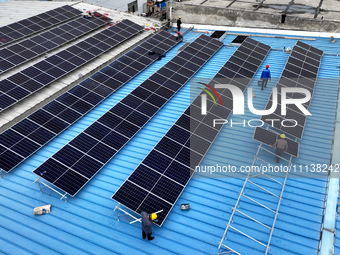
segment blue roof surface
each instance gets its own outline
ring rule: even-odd
[[[4,174],[0,181],[0,253],[15,254],[201,254],[216,254],[218,246],[236,201],[244,183],[243,179],[225,178],[193,178],[189,183],[161,228],[155,226],[153,231],[156,238],[149,242],[142,239],[140,223],[129,225],[130,217],[121,217],[121,221],[117,221],[117,215],[113,210],[117,203],[110,199],[112,195],[168,130],[190,103],[190,83],[186,84],[108,164],[73,198],[69,198],[68,202],[60,201],[57,194],[47,189],[40,193],[38,185],[33,183],[35,176],[32,171],[107,111],[174,56],[183,43],[168,52],[167,57],[155,63],[119,90],[84,117],[8,174]],[[327,183],[327,179],[294,178],[287,180],[271,243],[270,254],[317,254],[318,250]],[[292,163],[305,165],[313,163],[330,164],[335,115],[337,106],[339,69],[340,62],[337,56],[324,55],[322,59],[318,79],[310,108],[312,116],[308,116],[303,138],[300,142],[300,158],[294,158]],[[215,165],[219,162],[227,162],[234,166],[251,165],[260,142],[252,140],[254,129],[241,127],[235,128],[225,125],[200,165]],[[250,85],[256,95],[254,105],[256,109],[264,109],[275,82],[268,82],[269,88],[261,92],[256,83],[266,64],[270,65],[272,77],[279,77],[284,67],[289,55],[281,51],[271,50]],[[193,77],[198,78],[212,78],[235,51],[236,47],[224,47]],[[232,231],[225,242],[243,254],[263,254],[263,247]],[[234,216],[234,223],[241,230],[266,243],[270,232],[244,217]],[[278,200],[254,186],[247,186],[249,196],[272,208],[276,208]],[[251,203],[247,214],[271,226],[273,216],[270,212]],[[328,53],[340,53],[340,45],[330,43],[329,38],[319,38],[315,41],[304,41]],[[296,40],[278,38],[252,37],[274,48],[292,47]],[[33,208],[52,203],[52,213],[40,216],[33,216]],[[282,190],[266,179],[259,179],[255,181],[276,194]],[[234,120],[260,118],[252,115],[247,108],[244,117],[231,116]],[[180,211],[180,203],[190,203],[191,207],[190,211]],[[236,36],[228,35],[224,41],[227,46]],[[267,153],[262,152],[261,157],[270,161],[274,158]],[[200,33],[190,32],[185,38],[196,38]],[[335,244],[336,249],[340,249],[338,237]],[[329,79],[320,78],[336,78],[336,83]]]
[[[334,244],[334,254],[340,254],[340,216],[339,218],[340,212],[340,207],[339,209],[340,202],[340,198],[339,196],[338,201],[337,214],[336,223],[335,228],[336,226],[336,232]]]

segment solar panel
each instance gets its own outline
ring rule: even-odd
[[[200,100],[200,95],[196,98],[149,154],[116,192],[112,197],[112,199],[139,214],[143,211],[152,212],[163,210],[160,214],[159,212],[157,225],[161,226],[187,184],[192,176],[196,167],[201,161],[216,137],[222,125],[214,127],[212,123],[213,119],[227,119],[231,111],[224,107],[224,99],[231,99],[226,97],[227,93],[225,89],[218,89],[220,95],[224,97],[222,100],[223,106],[217,106],[208,100],[207,105],[207,115],[201,115],[201,109],[195,106]],[[242,44],[224,66],[221,70],[230,65],[230,60],[240,54],[248,51]],[[254,40],[248,38],[242,43],[250,43],[254,46],[250,53],[260,47],[260,43]],[[268,53],[271,48],[261,45],[261,49],[266,48],[264,58]],[[153,180],[154,185],[146,186],[144,182],[148,183],[150,179]],[[228,78],[236,76],[234,72],[226,77]],[[143,172],[148,174],[147,181],[144,178]],[[243,66],[247,63],[250,57],[247,57]],[[253,71],[253,76],[259,67],[257,65],[257,69]],[[250,79],[246,85],[247,87],[250,81]]]
[[[320,65],[320,60],[324,52],[300,41],[297,41],[296,45],[293,47],[291,55],[288,59],[279,81],[276,86],[280,92],[281,87],[303,88],[308,90],[313,95],[317,76]],[[269,116],[265,115],[261,117],[261,120],[270,125],[272,125],[272,121],[265,121],[272,118],[280,120],[274,122],[274,127],[300,139],[302,138],[303,132],[307,117],[294,105],[287,105],[287,113],[285,116],[281,116],[281,101],[280,101],[274,114]],[[299,93],[287,93],[287,98],[304,98],[306,95]],[[309,101],[303,104],[304,107],[308,109],[311,101],[310,99]],[[266,109],[270,108],[271,104],[270,97]],[[284,121],[288,124],[281,125],[280,121]],[[288,121],[289,119],[294,120],[296,122]],[[278,96],[281,97],[280,93]]]
[[[266,144],[269,145],[273,145],[279,137],[279,135],[269,130],[267,130],[261,127],[256,127],[254,134],[253,139]],[[288,145],[288,150],[285,152],[293,156],[298,157],[299,153],[299,143],[296,142],[288,138],[284,139],[287,141]]]
[[[30,67],[20,72],[15,74],[0,82],[0,84],[8,80],[12,82],[15,86],[10,90],[4,93],[12,99],[2,103],[0,107],[0,112],[4,110],[28,96],[34,93],[41,88],[50,84],[70,72],[80,67],[90,60],[113,48],[113,47],[142,31],[142,26],[135,34],[128,35],[130,37],[123,37],[122,41],[118,42],[118,41],[113,45],[106,45],[105,51],[100,50],[96,56],[94,50],[90,50],[91,54],[87,53],[88,49],[82,49],[87,45],[91,45],[87,42],[91,37],[82,42],[81,42],[62,51],[57,54],[47,58],[44,60],[39,62],[32,67]],[[125,81],[134,76],[131,70],[125,78]],[[93,44],[90,46],[95,49],[99,44],[103,45],[104,43],[98,41],[98,44]],[[104,33],[107,30],[111,30],[114,26],[111,26],[98,34]],[[25,90],[21,94],[17,93],[18,90]],[[121,22],[125,24],[125,20]],[[32,85],[26,85],[28,84],[34,84]]]
[[[63,126],[64,129],[71,125],[98,104],[124,84],[125,83],[121,83],[114,88],[103,83],[96,82],[93,78],[106,72],[117,63],[120,63],[120,58],[102,69],[67,92],[57,98],[45,106],[18,123],[9,129],[13,133],[19,135],[20,139],[30,139],[41,146],[35,150],[37,150],[60,133],[60,130],[54,131],[47,129],[47,123],[54,117],[59,119],[69,124]],[[8,172],[27,158],[13,152],[11,148],[15,145],[16,141],[7,137],[6,131],[0,135],[0,142],[1,148],[7,148],[0,152],[0,169]],[[175,46],[178,42],[175,37],[163,31],[162,31],[146,41],[151,40],[157,36],[158,40],[154,42],[154,49],[156,50],[163,44],[165,40],[172,42],[171,48]],[[95,145],[91,141],[84,139],[80,139],[70,144],[73,146],[81,146],[83,151],[87,152],[85,148],[91,148]],[[120,118],[112,114],[101,118],[104,125],[114,125]],[[0,91],[7,91],[16,86],[8,81],[6,81],[0,85]],[[83,101],[89,97],[92,99],[96,96],[96,105]],[[155,57],[147,54],[145,49],[144,54],[151,59],[152,63],[157,60]],[[141,122],[145,116],[135,115],[130,118],[139,118]],[[24,83],[25,87],[32,87],[35,89],[36,84],[30,84]],[[147,66],[141,64],[139,72],[143,71]],[[0,96],[0,108],[2,102],[6,101],[5,98]],[[123,57],[135,51],[134,49],[124,55]],[[80,137],[84,137],[91,138],[85,134]],[[112,133],[107,139],[114,137]],[[117,139],[113,140],[119,144]],[[138,62],[137,58],[134,62]],[[165,53],[163,50],[161,53]]]
[[[83,132],[91,141],[96,140],[94,146],[83,151],[83,146],[78,146],[75,144],[87,143],[82,134],[73,139],[68,145],[52,156],[49,162],[54,161],[62,164],[73,152],[69,152],[62,154],[67,156],[61,158],[56,156],[68,149],[70,146],[75,149],[76,153],[81,152],[83,156],[90,155],[92,160],[97,163],[90,166],[86,162],[78,169],[76,164],[68,167],[68,171],[71,171],[86,177],[88,181],[144,126],[169,99],[164,98],[157,94],[158,89],[154,91],[149,91],[143,88],[144,83],[149,83],[150,78],[139,86],[128,96],[112,108]],[[78,183],[74,180],[68,180],[64,182],[58,181],[51,183],[72,196],[75,196],[79,190],[83,187],[84,183]],[[170,80],[178,84],[179,88],[173,91],[169,90],[170,95],[169,98],[175,94],[191,77],[177,78],[176,73],[170,77],[162,77],[163,80]],[[41,176],[45,168],[44,164],[33,171],[33,172],[42,178],[46,175],[55,175],[56,173],[49,170]],[[199,38],[209,38],[201,44],[202,50],[210,42],[217,39],[210,38],[202,34]],[[213,52],[214,54],[223,46],[223,42],[218,42],[219,47]],[[164,67],[163,67],[153,75],[158,75]],[[116,120],[109,122],[108,120],[113,116]],[[159,56],[151,55],[155,57],[147,59],[152,60]],[[186,154],[180,153],[180,157],[184,157]],[[143,54],[145,57],[148,51],[144,51]],[[201,50],[198,50],[196,55],[200,54]],[[175,39],[171,43],[176,44]],[[172,36],[167,36],[168,39],[172,38]],[[182,59],[188,63],[189,60]],[[174,62],[175,58],[169,61]],[[142,43],[140,48],[144,48]],[[158,81],[162,83],[162,79]],[[164,178],[164,182],[168,181]],[[186,51],[189,47],[183,50]]]
[[[40,55],[67,43],[72,40],[98,28],[106,24],[110,20],[104,20],[94,15],[93,19],[85,19],[82,17],[80,17],[75,20],[43,33],[32,37],[31,38],[17,44],[8,47],[4,49],[0,50],[0,55],[7,61],[13,65],[7,66],[0,66],[0,73],[8,70],[32,59],[39,55]],[[70,23],[74,23],[72,29],[65,30],[65,26],[70,27]],[[78,30],[82,26],[90,27],[86,30]]]
[[[67,20],[73,19],[81,14],[82,12],[70,6],[67,10],[63,7],[57,8],[60,16],[65,17],[64,19],[55,19],[50,12],[46,12],[29,18],[6,26],[0,27],[0,47],[5,45],[9,43],[12,43],[23,38],[44,30],[47,28],[57,25]]]

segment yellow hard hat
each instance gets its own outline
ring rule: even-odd
[[[151,219],[153,220],[157,219],[157,214],[153,213],[151,215]]]
[[[285,138],[285,134],[281,134],[280,136],[281,138]]]
[[[181,17],[182,16],[179,16],[179,20]]]

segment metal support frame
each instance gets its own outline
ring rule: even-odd
[[[191,27],[189,27],[185,32],[184,31],[182,35],[184,38],[184,34],[185,35],[194,29],[194,26]]]
[[[120,217],[126,215],[127,215],[133,218],[133,219],[135,219],[128,224],[132,224],[138,221],[139,222],[141,222],[142,219],[140,218],[136,218],[138,217],[134,216],[128,212],[124,209],[119,206],[121,205],[119,202],[113,211],[117,211],[117,220],[120,221],[119,218]],[[163,208],[162,210],[155,212],[153,212],[157,214],[163,211]],[[120,211],[124,212],[124,214],[119,214],[119,210]]]
[[[134,216],[126,211],[122,208],[120,208],[120,204],[121,205],[119,202],[113,211],[117,211],[117,220],[120,221],[119,218],[122,216],[127,215],[135,219],[133,222],[139,221],[140,219]],[[125,213],[120,215],[119,212],[120,211],[124,212]],[[132,224],[132,222],[129,223]]]
[[[194,26],[191,27],[189,27],[186,31],[185,30],[182,35],[184,38],[184,34],[185,35],[190,32],[190,31],[194,29]],[[173,30],[171,26],[169,29],[169,30],[177,34],[178,31],[175,31],[174,28]]]
[[[236,203],[234,207],[232,207],[232,213],[228,223],[226,225],[226,229],[220,242],[218,248],[218,255],[234,253],[241,254],[223,243],[223,241],[227,239],[227,233],[229,228],[252,240],[265,247],[266,247],[265,255],[267,255],[270,248],[270,244],[276,221],[279,211],[286,182],[291,165],[291,162],[293,157],[291,154],[289,160],[282,157],[279,157],[288,163],[288,170],[285,175],[283,183],[282,183],[267,175],[257,170],[258,174],[251,176],[252,171],[249,171],[242,188]],[[267,244],[261,242],[241,231],[232,226],[235,211],[242,215],[255,222],[271,230]],[[241,197],[247,198],[249,200],[274,213],[275,215],[272,226],[268,226],[265,224],[253,218],[240,210],[239,207]],[[269,194],[279,199],[279,201],[276,210],[271,209],[257,201],[245,195],[245,191],[247,182],[263,190]],[[250,180],[253,178],[262,176],[262,175],[282,186],[280,196],[273,193]],[[259,146],[256,154],[253,161],[252,166],[253,167],[256,161],[259,160],[268,164],[273,165],[258,157],[259,152],[262,150],[269,152],[271,154],[276,155],[276,154],[263,147],[263,142]]]
[[[45,183],[40,180],[40,177],[39,177],[32,183],[36,183],[37,182],[39,186],[40,191],[42,194],[43,189],[46,187],[57,193],[61,196],[60,200],[64,199],[66,203],[67,201],[67,193],[64,194],[58,191]],[[44,186],[41,186],[42,185]]]

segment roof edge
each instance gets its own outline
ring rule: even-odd
[[[334,248],[335,234],[335,230],[337,214],[337,208],[339,192],[339,174],[338,170],[334,171],[336,169],[335,164],[339,165],[340,159],[340,98],[338,94],[338,103],[337,116],[335,124],[334,137],[333,141],[332,156],[331,162],[333,170],[330,171],[329,180],[324,218],[321,241],[320,255],[326,255],[333,254]]]
[[[301,39],[301,37],[329,37],[333,36],[335,38],[340,38],[340,33],[318,32],[303,31],[291,30],[269,29],[258,28],[236,27],[225,26],[209,25],[194,24],[188,23],[182,23],[183,27],[189,27],[194,26],[195,30],[197,29],[200,30],[224,30],[230,32],[236,31],[235,32],[255,33],[272,34],[288,36],[293,36],[297,38]]]

